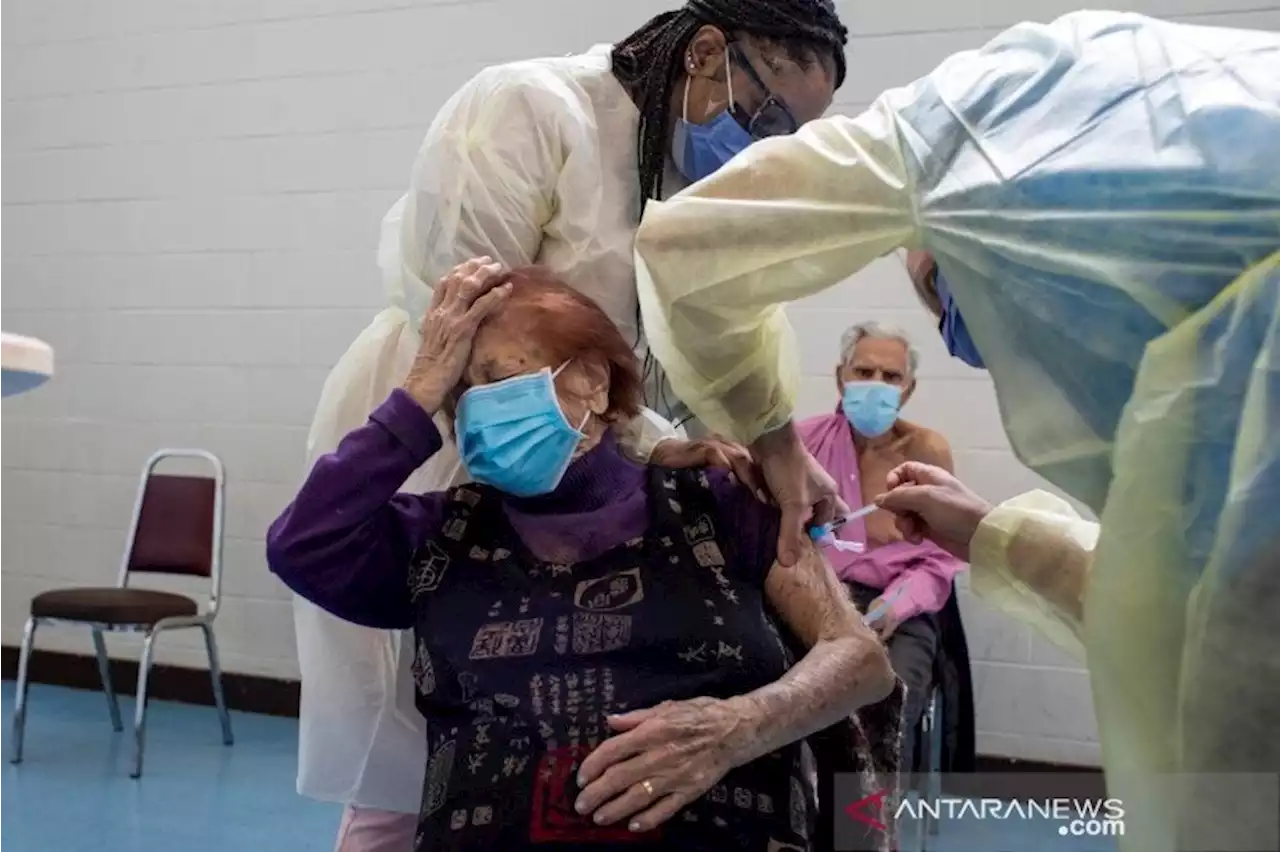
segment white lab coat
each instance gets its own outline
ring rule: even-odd
[[[460,261],[487,254],[509,266],[543,263],[599,304],[629,339],[639,341],[632,247],[640,208],[636,144],[639,112],[610,71],[609,47],[599,47],[584,55],[522,62],[487,69],[460,89],[441,110],[420,148],[409,190],[385,217],[379,259],[389,304],[346,352],[325,383],[308,441],[309,464],[338,445],[404,379],[418,346],[417,323],[429,303],[432,284]],[[295,615],[302,682],[298,791],[313,798],[406,813],[418,811],[425,766],[425,723],[415,707],[411,673],[412,636],[348,624],[295,596]],[[404,491],[442,490],[465,479],[455,446],[449,443],[405,483]],[[641,457],[672,428],[663,417],[648,411],[630,426],[623,440]],[[657,399],[661,379],[649,382],[649,399]],[[668,172],[668,186],[683,184]]]

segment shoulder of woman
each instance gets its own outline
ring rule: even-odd
[[[465,102],[488,113],[509,119],[518,118],[522,108],[535,119],[553,120],[581,113],[575,106],[586,96],[578,90],[571,74],[553,60],[542,59],[521,61],[485,67],[460,88],[455,96],[455,102],[460,106]]]
[[[730,471],[718,468],[706,468],[703,472],[721,515],[726,522],[734,525],[735,529],[728,531],[731,535],[741,535],[743,530],[750,529],[751,533],[773,531],[775,540],[780,517],[777,507],[761,501],[750,489],[741,483]]]

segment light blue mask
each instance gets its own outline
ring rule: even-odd
[[[883,382],[871,381],[856,381],[844,384],[842,398],[842,410],[849,422],[856,431],[866,437],[875,438],[888,432],[898,418],[901,401],[901,389]]]
[[[558,486],[583,435],[581,428],[585,425],[589,412],[576,430],[567,420],[556,396],[554,378],[563,369],[563,365],[553,373],[548,367],[540,371],[469,389],[460,399],[455,420],[457,442],[464,465],[474,481],[490,485],[512,496],[529,497],[550,493]]]
[[[693,183],[710,176],[756,140],[733,116],[734,100],[732,88],[732,70],[726,53],[726,74],[729,102],[727,108],[705,124],[695,124],[688,121],[688,104],[689,78],[686,78],[682,116],[676,120],[672,145],[672,157],[678,171]]]
[[[956,306],[945,278],[940,268],[935,271],[935,286],[942,308],[942,313],[939,324],[939,330],[950,354],[972,367],[981,369],[985,367],[983,360],[967,330],[964,320]]]

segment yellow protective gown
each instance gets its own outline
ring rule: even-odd
[[[956,55],[912,86],[884,94],[863,116],[813,122],[792,138],[759,143],[712,177],[648,211],[637,239],[641,304],[649,340],[679,396],[711,427],[749,440],[791,418],[799,365],[781,303],[835,285],[878,256],[900,247],[928,249],[935,255],[996,386],[1003,423],[1019,459],[1098,513],[1101,531],[1046,495],[1029,495],[994,512],[975,543],[974,587],[1088,657],[1110,790],[1126,800],[1125,850],[1199,849],[1194,834],[1208,824],[1223,832],[1265,831],[1276,810],[1249,821],[1224,802],[1241,785],[1202,777],[1173,795],[1160,773],[1280,772],[1280,305],[1280,34],[1168,24],[1133,14],[1080,12],[1046,25],[1015,26],[978,51]],[[1085,572],[1088,581],[1075,587],[1053,572]]]
[[[432,284],[462,260],[487,254],[509,266],[544,263],[600,305],[628,338],[637,338],[633,243],[640,207],[635,147],[639,113],[611,72],[608,46],[578,56],[521,62],[487,69],[459,90],[441,110],[425,137],[413,169],[410,189],[385,217],[379,259],[389,303],[345,353],[326,381],[308,439],[309,464],[330,451],[404,380],[418,346],[417,325],[430,300]],[[425,723],[414,704],[412,635],[375,630],[342,621],[296,596],[295,619],[302,679],[298,791],[313,798],[406,813],[419,810],[425,764]],[[444,490],[466,478],[455,448],[450,442],[405,483],[404,491]],[[622,442],[641,457],[673,429],[663,417],[648,410],[629,426]],[[646,393],[650,400],[669,399],[653,376]],[[668,185],[678,189],[685,182],[668,173]]]

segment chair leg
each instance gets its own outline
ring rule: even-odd
[[[13,740],[11,762],[16,764],[22,762],[24,741],[27,695],[28,691],[28,671],[30,657],[33,647],[35,633],[39,622],[35,617],[29,617],[25,624],[24,633],[20,651],[13,718]]]
[[[930,808],[935,807],[938,799],[934,794],[931,770],[934,764],[932,731],[935,724],[935,709],[932,699],[926,705],[920,721],[916,763],[919,768],[914,778],[913,788],[917,790],[921,800],[929,803]],[[928,852],[929,844],[929,837],[933,832],[934,821],[929,812],[929,808],[922,808],[921,817],[917,826],[917,849],[921,852]]]
[[[94,627],[92,631],[95,650],[101,682],[107,699],[113,731],[121,732],[123,727],[117,697],[113,687],[109,666],[109,660],[102,631],[98,628]]]
[[[211,624],[202,624],[201,628],[204,634],[213,694],[222,730],[224,745],[231,746],[234,741],[229,713],[225,701],[222,678],[215,638]]]
[[[144,755],[146,711],[148,700],[148,683],[157,632],[152,631],[147,634],[139,663],[138,678],[135,696],[134,734],[135,740],[135,764],[130,777],[137,779],[141,777]]]
[[[928,782],[928,792],[933,801],[938,801],[942,796],[941,762],[943,747],[943,724],[942,699],[940,690],[935,689],[932,694],[929,708],[930,728],[928,733],[929,745]],[[931,819],[928,826],[928,833],[933,836],[938,836],[940,829],[939,820]]]

